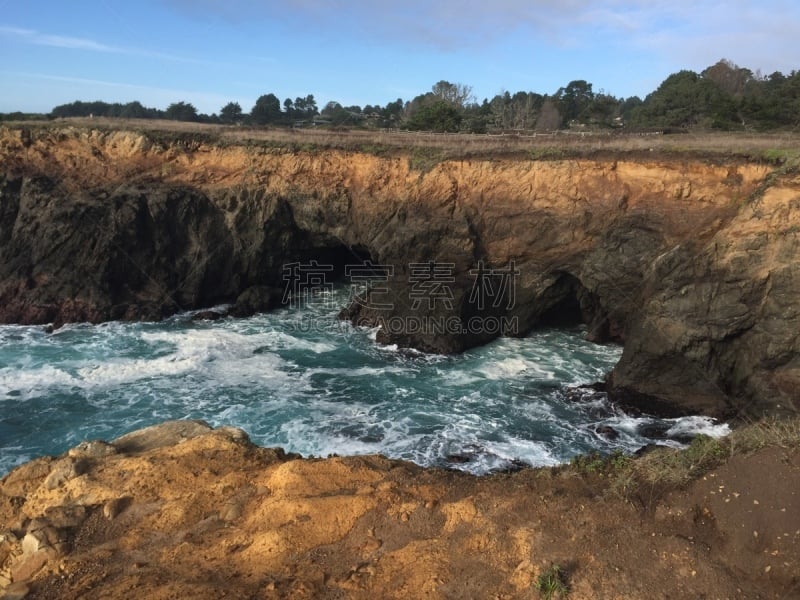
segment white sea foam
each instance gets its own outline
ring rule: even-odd
[[[726,423],[720,423],[710,417],[698,416],[688,416],[669,420],[674,423],[667,432],[667,435],[675,437],[682,436],[706,435],[715,438],[724,437],[730,433],[730,426]]]
[[[48,435],[59,441],[53,451],[61,452],[83,435],[102,433],[111,436],[159,420],[189,417],[244,427],[258,444],[285,446],[287,450],[314,455],[380,453],[417,462],[483,473],[520,464],[552,465],[590,449],[631,451],[648,442],[639,431],[654,419],[630,417],[616,411],[600,395],[588,403],[564,403],[561,385],[597,381],[612,367],[620,349],[590,345],[573,332],[546,331],[524,339],[503,339],[457,356],[432,355],[374,344],[378,330],[336,325],[335,312],[321,302],[301,309],[279,311],[246,319],[193,324],[185,314],[161,324],[116,323],[70,325],[50,337],[37,328],[0,329],[0,401],[6,405],[20,399],[44,399],[77,420],[62,419]],[[725,435],[728,426],[699,418],[657,421],[659,432],[677,436],[698,433]],[[42,451],[22,445],[15,449],[2,448],[1,474],[11,463]],[[297,327],[303,317],[320,318],[321,327],[308,331]],[[595,432],[602,423],[614,427],[620,435],[614,441]],[[17,428],[0,413],[0,426]]]
[[[54,386],[72,386],[79,385],[80,381],[64,370],[50,365],[24,370],[14,367],[0,369],[0,398],[7,397],[14,397],[13,394],[20,394],[24,397],[34,392]]]
[[[496,380],[503,379],[520,374],[529,370],[529,362],[518,358],[507,358],[500,360],[487,363],[478,368],[477,371],[482,374],[488,379]]]

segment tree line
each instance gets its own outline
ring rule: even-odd
[[[162,119],[208,123],[286,126],[310,125],[339,127],[392,128],[440,132],[554,131],[559,129],[610,130],[625,128],[639,130],[686,130],[690,129],[757,130],[790,129],[800,127],[800,72],[763,74],[743,68],[723,59],[699,73],[683,70],[670,75],[647,97],[617,97],[602,90],[595,91],[591,82],[575,79],[551,94],[521,91],[514,93],[504,92],[478,102],[468,85],[440,80],[427,92],[407,101],[399,98],[385,105],[345,106],[332,100],[319,110],[313,94],[282,101],[273,92],[260,96],[247,114],[238,102],[229,102],[212,115],[202,114],[190,103],[183,101],[172,103],[164,110],[146,107],[136,100],[127,104],[77,101],[55,107],[47,117],[104,117]],[[43,116],[12,113],[3,117],[8,120]]]

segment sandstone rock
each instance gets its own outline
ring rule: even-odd
[[[84,461],[71,457],[65,457],[55,462],[49,474],[45,479],[43,483],[44,487],[50,490],[58,488],[66,482],[79,476],[86,472],[87,466]]]
[[[118,453],[117,448],[107,442],[100,440],[93,440],[91,441],[84,441],[68,451],[68,456],[75,457],[98,458],[102,458]]]
[[[58,529],[73,529],[78,527],[85,521],[88,516],[88,512],[85,506],[78,504],[55,506],[46,508],[44,516],[47,522],[54,527]],[[28,531],[31,531],[32,525],[28,524]]]
[[[133,500],[130,496],[123,496],[125,497],[116,498],[108,501],[103,504],[103,516],[109,520],[113,520],[121,513],[129,507]]]
[[[221,426],[213,430],[215,433],[223,435],[235,441],[246,443],[250,442],[249,434],[242,429],[237,427],[227,426]]]
[[[30,589],[26,583],[22,582],[16,582],[11,584],[4,588],[0,581],[0,600],[22,600],[28,596]]]
[[[57,551],[51,547],[47,547],[33,553],[25,553],[14,563],[11,569],[12,580],[16,582],[24,582],[30,579],[40,571],[50,560],[58,557]]]
[[[213,428],[201,420],[178,420],[169,421],[138,430],[122,436],[112,441],[113,446],[121,453],[132,454],[144,452],[167,446],[172,446],[188,439],[209,433]]]

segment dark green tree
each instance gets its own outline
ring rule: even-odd
[[[282,118],[281,107],[279,99],[274,94],[270,93],[259,97],[252,109],[250,115],[252,121],[258,125],[273,124],[279,122]]]
[[[133,101],[124,105],[120,116],[124,118],[146,118],[154,116],[152,109],[147,109],[139,101]]]
[[[184,121],[198,121],[198,114],[196,108],[190,103],[181,101],[169,105],[164,114],[165,119]]]
[[[243,112],[239,103],[235,102],[230,102],[220,109],[219,119],[222,123],[231,124],[239,122],[243,119]]]
[[[357,124],[362,118],[360,107],[355,106],[346,108],[341,106],[338,102],[332,101],[326,104],[320,114],[330,120],[333,125],[342,126]]]
[[[556,95],[559,104],[558,108],[563,120],[563,125],[567,126],[573,121],[578,121],[582,122],[587,120],[587,112],[594,98],[594,94],[592,90],[592,84],[584,80],[573,80],[564,88],[559,89]]]
[[[462,116],[459,110],[449,102],[439,99],[425,102],[413,113],[408,122],[408,128],[414,130],[422,130],[440,132],[454,132],[458,131],[462,120]]]
[[[702,77],[693,71],[683,70],[668,77],[654,92],[647,96],[643,104],[631,113],[635,125],[642,127],[674,128],[707,127],[728,128],[738,123],[736,104],[731,96],[727,94],[713,81]]]

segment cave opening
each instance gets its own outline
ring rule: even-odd
[[[544,311],[539,317],[537,326],[551,328],[570,328],[586,323],[586,316],[582,310],[580,302],[578,298],[577,291],[573,293],[569,293]]]
[[[361,244],[349,245],[337,241],[329,245],[312,247],[301,253],[298,262],[302,265],[319,265],[321,273],[325,274],[325,283],[341,282],[349,279],[348,274],[353,267],[361,269],[373,263],[369,250]]]
[[[586,288],[578,278],[568,273],[562,273],[541,297],[541,311],[535,324],[536,328],[568,328],[587,325],[586,339],[598,343],[616,342],[620,344],[623,340],[621,328],[611,320],[607,311],[603,306],[598,295]]]

